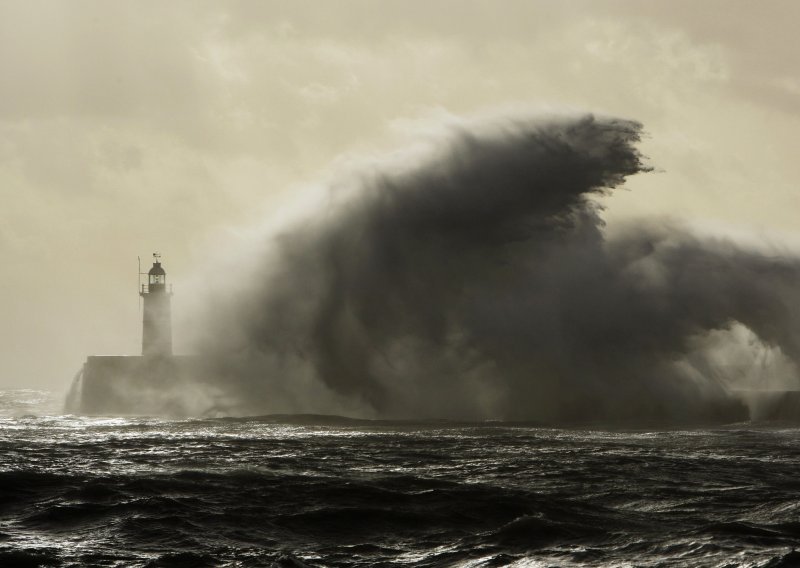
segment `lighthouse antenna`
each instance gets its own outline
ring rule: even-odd
[[[137,255],[138,268],[137,273],[137,293],[138,299],[139,311],[141,314],[142,308],[142,301],[141,292],[142,288],[141,283],[141,261],[140,256]]]

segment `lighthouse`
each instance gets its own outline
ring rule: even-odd
[[[202,360],[195,355],[173,355],[172,348],[171,306],[172,290],[167,286],[166,273],[160,261],[160,255],[154,252],[152,268],[145,274],[139,268],[139,277],[146,276],[147,280],[139,285],[139,293],[143,301],[142,334],[142,355],[89,355],[73,382],[65,406],[67,412],[94,415],[145,415],[186,416],[193,412],[183,394],[194,387],[199,379],[205,376]]]
[[[153,265],[147,274],[147,284],[141,284],[140,295],[143,299],[142,350],[142,356],[172,356],[172,348],[171,303],[172,289],[167,290],[166,273],[160,262],[160,257],[159,253],[153,253],[154,260]]]

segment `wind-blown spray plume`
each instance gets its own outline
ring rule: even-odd
[[[635,422],[647,419],[685,421],[738,419],[743,408],[730,395],[726,375],[709,353],[710,333],[740,324],[796,362],[800,356],[797,286],[800,264],[795,260],[769,258],[722,241],[701,239],[663,223],[630,225],[611,238],[605,236],[596,197],[620,185],[627,176],[646,170],[636,146],[641,133],[638,122],[585,116],[507,121],[456,127],[445,142],[415,166],[375,168],[332,189],[324,209],[280,233],[265,268],[222,310],[213,314],[216,333],[201,346],[233,412],[337,412],[383,417]]]

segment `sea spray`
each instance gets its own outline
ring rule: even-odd
[[[233,294],[215,299],[197,348],[207,360],[208,380],[224,393],[224,412],[247,415],[274,412],[327,412],[376,417],[540,420],[555,423],[589,422],[612,423],[732,421],[747,417],[744,409],[706,351],[709,334],[744,325],[762,344],[774,347],[794,362],[800,355],[798,324],[800,260],[748,251],[725,240],[696,237],[672,220],[634,220],[607,237],[597,198],[620,186],[628,176],[649,170],[637,148],[642,128],[637,122],[586,114],[554,117],[513,117],[459,123],[420,159],[375,164],[336,182],[318,208],[276,233],[250,261],[248,281]]]

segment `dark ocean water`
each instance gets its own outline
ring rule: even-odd
[[[649,431],[567,430],[495,424],[352,423],[295,418],[184,420],[90,418],[60,415],[60,400],[39,391],[0,391],[0,566],[560,566],[799,566],[800,533],[800,429],[739,424],[712,430]]]

